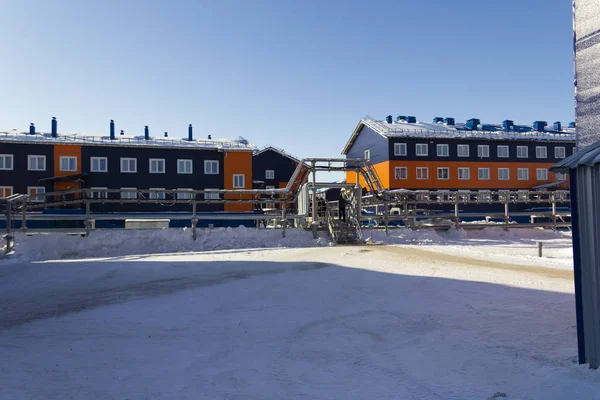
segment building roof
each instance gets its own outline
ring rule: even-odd
[[[100,146],[147,147],[174,148],[203,149],[212,149],[224,151],[255,151],[256,147],[241,137],[235,140],[227,139],[195,139],[191,141],[183,138],[160,138],[152,137],[148,140],[143,136],[116,135],[113,141],[108,135],[101,135],[77,133],[59,133],[57,137],[52,137],[50,133],[41,133],[29,134],[29,132],[21,132],[14,130],[0,130],[0,142],[32,143],[45,144],[66,144]]]
[[[267,151],[273,151],[296,162],[300,162],[300,160],[296,157],[286,152],[282,149],[277,148],[273,146],[266,146],[266,147],[260,150],[256,150],[254,154],[253,155],[255,156]]]
[[[562,172],[577,168],[581,166],[594,166],[600,164],[600,141],[577,152],[553,166],[549,169],[552,171]]]
[[[575,128],[565,128],[560,131],[546,130],[539,132],[530,127],[519,126],[517,130],[506,130],[500,125],[481,125],[487,130],[470,129],[464,124],[448,125],[444,123],[429,123],[418,121],[414,123],[408,123],[403,120],[391,123],[374,119],[367,115],[360,121],[343,150],[341,154],[347,154],[363,127],[367,127],[384,137],[389,138],[401,137],[412,138],[430,138],[463,139],[510,140],[537,141],[552,141],[575,142]]]

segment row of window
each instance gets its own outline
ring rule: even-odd
[[[394,156],[407,156],[407,143],[394,143]],[[415,143],[415,154],[418,156],[428,156],[428,151],[429,145],[426,143]],[[467,144],[457,144],[457,157],[470,157],[470,146]],[[477,156],[480,158],[490,158],[490,145],[478,145],[477,150]],[[510,158],[509,145],[497,145],[497,156],[500,158]],[[449,157],[449,144],[437,144],[437,157]],[[528,146],[516,146],[516,154],[517,158],[529,158],[529,150]],[[536,158],[540,159],[544,159],[548,157],[547,150],[547,146],[536,146]],[[566,157],[566,147],[554,147],[554,157],[558,159],[562,159]],[[364,157],[366,158],[367,152]]]
[[[429,167],[417,167],[415,177],[418,180],[429,180]],[[403,180],[408,179],[408,167],[395,167],[395,180]],[[450,180],[450,169],[446,167],[439,167],[437,170],[437,180]],[[477,168],[477,176],[478,180],[490,180],[490,168]],[[470,180],[471,178],[470,168],[465,167],[463,168],[458,168],[458,180]],[[536,171],[536,179],[539,181],[543,181],[548,180],[548,169],[544,168],[538,168]],[[498,180],[510,180],[510,168],[498,168]],[[517,168],[517,180],[529,180],[529,168]],[[566,174],[560,173],[555,173],[556,180],[566,180]]]

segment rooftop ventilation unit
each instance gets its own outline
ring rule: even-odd
[[[569,128],[576,128],[576,122],[570,122],[568,125]]]
[[[29,128],[29,132],[31,135],[35,135],[35,127],[34,123],[31,123]]]
[[[543,132],[545,127],[547,126],[547,122],[545,121],[534,121],[533,124],[533,129],[538,132]]]
[[[453,126],[455,125],[455,119],[452,117],[447,117],[443,120],[446,125]]]
[[[57,126],[57,122],[56,117],[53,117],[51,123],[51,135],[53,138],[57,138],[58,136]]]
[[[402,115],[398,115],[400,116],[397,116],[396,121],[399,122],[404,120],[405,122],[407,117]]]
[[[115,140],[115,127],[114,120],[110,120],[110,140]]]
[[[407,120],[406,118],[407,123],[416,123],[417,121],[416,122],[416,117],[414,116],[407,116]]]
[[[392,124],[393,120],[393,119],[392,115],[388,115],[386,118],[386,122],[389,124]]]
[[[168,136],[168,132],[164,132],[164,137],[167,138]]]
[[[560,121],[557,121],[553,123],[553,129],[556,131],[562,131],[562,126]]]
[[[504,120],[502,123],[503,129],[508,131],[514,128],[514,121],[510,120]]]
[[[477,130],[478,125],[480,125],[480,120],[475,118],[474,118],[467,120],[467,121],[465,125],[466,128],[472,130]]]
[[[189,124],[188,131],[188,141],[193,141],[193,129],[192,124]]]
[[[149,127],[147,126],[145,126],[144,131],[144,137],[146,141],[150,140],[149,129]]]
[[[440,117],[436,117],[433,119],[433,123],[440,123],[444,122],[444,118]]]

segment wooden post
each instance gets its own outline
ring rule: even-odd
[[[193,240],[196,240],[197,238],[197,233],[196,229],[197,225],[196,204],[196,201],[193,201],[192,204],[192,222],[191,220],[192,228],[192,236]]]

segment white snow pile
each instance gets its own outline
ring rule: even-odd
[[[286,229],[286,238],[282,237],[282,230],[276,229],[258,230],[241,226],[237,228],[197,229],[197,240],[193,241],[191,229],[135,230],[114,230],[92,231],[88,237],[72,236],[61,233],[40,234],[31,236],[21,233],[15,234],[15,252],[8,258],[21,261],[33,261],[72,258],[93,257],[97,258],[141,254],[169,253],[237,249],[313,247],[330,245],[328,237],[323,232],[316,241],[311,232],[300,229]]]

